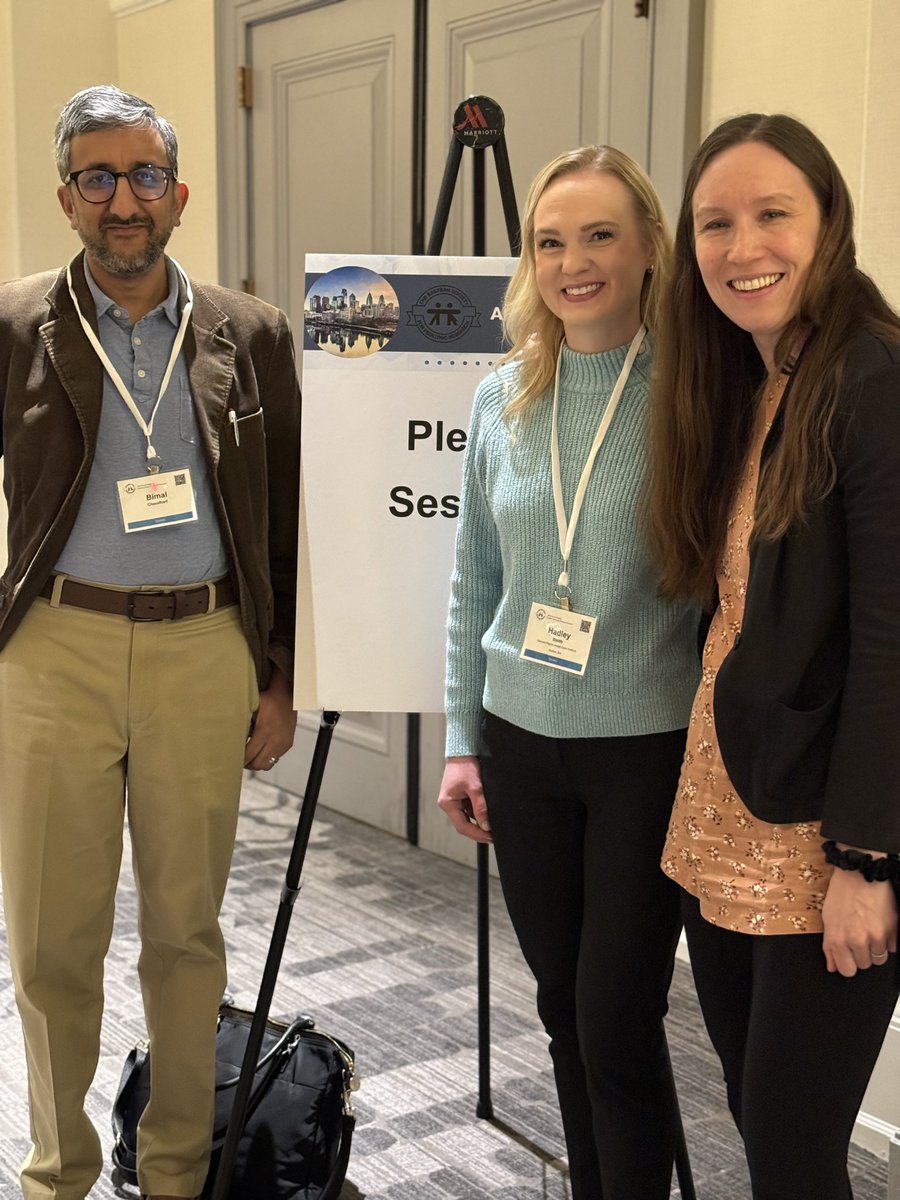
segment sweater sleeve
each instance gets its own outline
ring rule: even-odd
[[[502,420],[499,415],[502,382],[495,373],[482,381],[476,393],[464,460],[462,491],[448,619],[448,646],[445,701],[447,724],[446,756],[478,754],[486,659],[480,642],[491,622],[502,595],[503,575],[499,541],[486,490],[486,466],[489,440]]]

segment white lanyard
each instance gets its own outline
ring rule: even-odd
[[[100,341],[81,310],[72,283],[71,264],[67,267],[66,276],[68,288],[84,332],[99,358],[108,376],[144,434],[147,442],[146,455],[149,473],[159,472],[159,467],[151,461],[159,457],[151,441],[155,418],[161,401],[166,391],[185,336],[193,305],[193,295],[190,283],[184,270],[174,259],[170,259],[185,287],[186,301],[183,308],[179,325],[158,395],[148,423],[144,418],[118,372],[106,353]]]
[[[551,459],[553,495],[563,567],[556,585],[561,589],[569,589],[569,560],[579,517],[596,456],[608,431],[638,352],[646,335],[646,329],[642,323],[631,343],[626,358],[597,429],[594,440],[583,469],[573,501],[571,514],[567,522],[561,479],[557,421],[558,415],[560,370],[562,359],[562,347],[557,360],[552,407],[551,438]],[[569,608],[569,595],[556,592],[563,608]]]

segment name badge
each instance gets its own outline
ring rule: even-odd
[[[585,673],[596,626],[596,618],[537,602],[532,604],[523,644],[519,657],[527,661],[565,671],[582,677]]]
[[[137,478],[118,481],[117,486],[119,502],[125,533],[137,532],[194,521],[198,519],[189,468],[169,472],[143,475]]]

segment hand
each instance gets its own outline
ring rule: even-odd
[[[889,882],[869,882],[859,872],[835,869],[830,880],[823,908],[824,931],[823,946],[828,971],[851,977],[859,970],[881,965],[888,961],[885,953],[896,953],[897,947],[898,909],[893,890]]]
[[[478,842],[488,843],[492,841],[486,803],[482,787],[479,758],[475,756],[460,756],[447,759],[438,799],[438,805],[447,815],[460,834]]]
[[[244,766],[255,771],[270,770],[284,753],[291,748],[296,730],[297,714],[293,707],[291,684],[280,670],[273,665],[271,678],[267,689],[261,692],[252,732],[246,744],[244,760]]]

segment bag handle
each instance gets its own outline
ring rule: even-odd
[[[291,1024],[278,1040],[258,1062],[254,1076],[264,1069],[264,1075],[253,1088],[248,1099],[245,1124],[261,1102],[277,1074],[281,1061],[290,1050],[292,1042],[302,1032],[311,1028],[310,1017],[302,1017]],[[212,1145],[213,1150],[220,1149],[224,1144],[231,1116],[230,1112],[221,1130],[214,1130]],[[217,1093],[236,1086],[239,1081],[239,1075],[216,1085]]]
[[[271,1061],[281,1055],[286,1049],[291,1040],[300,1032],[311,1029],[313,1025],[310,1017],[301,1017],[290,1025],[281,1036],[258,1062],[254,1074],[270,1065]],[[216,1087],[217,1092],[237,1085],[240,1078],[239,1074],[230,1079],[217,1082]]]

